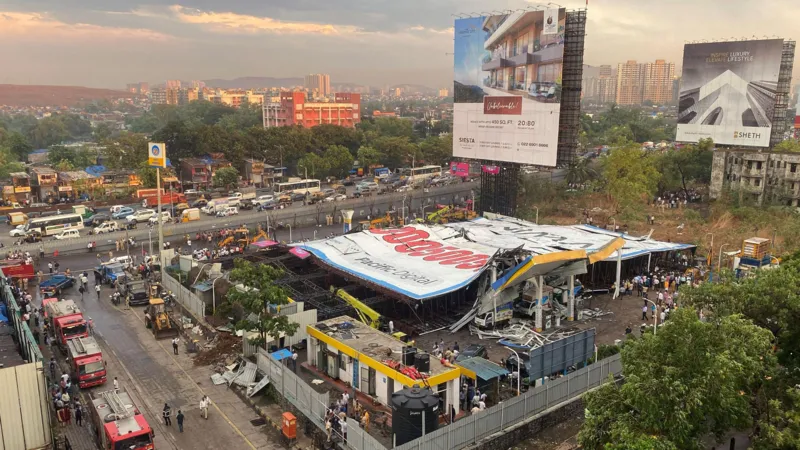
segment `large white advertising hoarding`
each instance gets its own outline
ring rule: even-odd
[[[389,289],[415,299],[423,299],[445,294],[466,286],[481,274],[495,249],[466,241],[453,230],[442,227],[435,229],[421,225],[410,225],[399,229],[374,229],[298,245],[326,264],[363,280]]]
[[[685,44],[677,129],[677,141],[697,143],[700,139],[711,138],[716,144],[765,147],[769,145],[783,45],[783,39],[689,44]]]
[[[516,11],[509,14],[459,19],[455,20],[454,59],[454,156],[468,158],[550,166],[556,166],[561,94],[565,20],[566,13],[564,8],[541,11]]]

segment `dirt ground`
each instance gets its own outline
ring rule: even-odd
[[[576,416],[560,423],[541,432],[535,437],[522,442],[507,450],[570,450],[578,448],[577,435],[583,423],[583,418]]]

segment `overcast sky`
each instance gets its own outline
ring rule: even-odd
[[[183,0],[0,0],[0,84],[50,84],[118,88],[135,81],[162,82],[166,79],[200,79],[257,76],[290,77],[313,73],[329,73],[333,82],[352,82],[379,86],[402,83],[413,83],[436,87],[452,86],[452,14],[523,8],[537,3],[520,0]],[[684,41],[767,35],[791,38],[800,20],[800,9],[790,0],[762,0],[757,3],[733,0],[589,0],[585,61],[588,65],[613,64],[630,59],[641,61],[663,59],[680,63]],[[561,0],[563,7],[582,8],[586,2]]]

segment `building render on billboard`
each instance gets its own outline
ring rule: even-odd
[[[454,64],[454,155],[458,157],[550,166],[556,165],[561,93],[565,19],[565,9],[549,9],[545,11],[516,11],[509,14],[459,19],[455,21]]]
[[[678,114],[677,141],[696,142],[704,138],[712,138],[716,144],[762,147],[769,147],[783,48],[783,39],[690,44],[685,46],[681,89]]]

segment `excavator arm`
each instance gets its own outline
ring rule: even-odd
[[[361,321],[373,328],[378,329],[381,324],[382,316],[377,312],[342,289],[336,290],[336,295],[352,306],[356,311]]]

